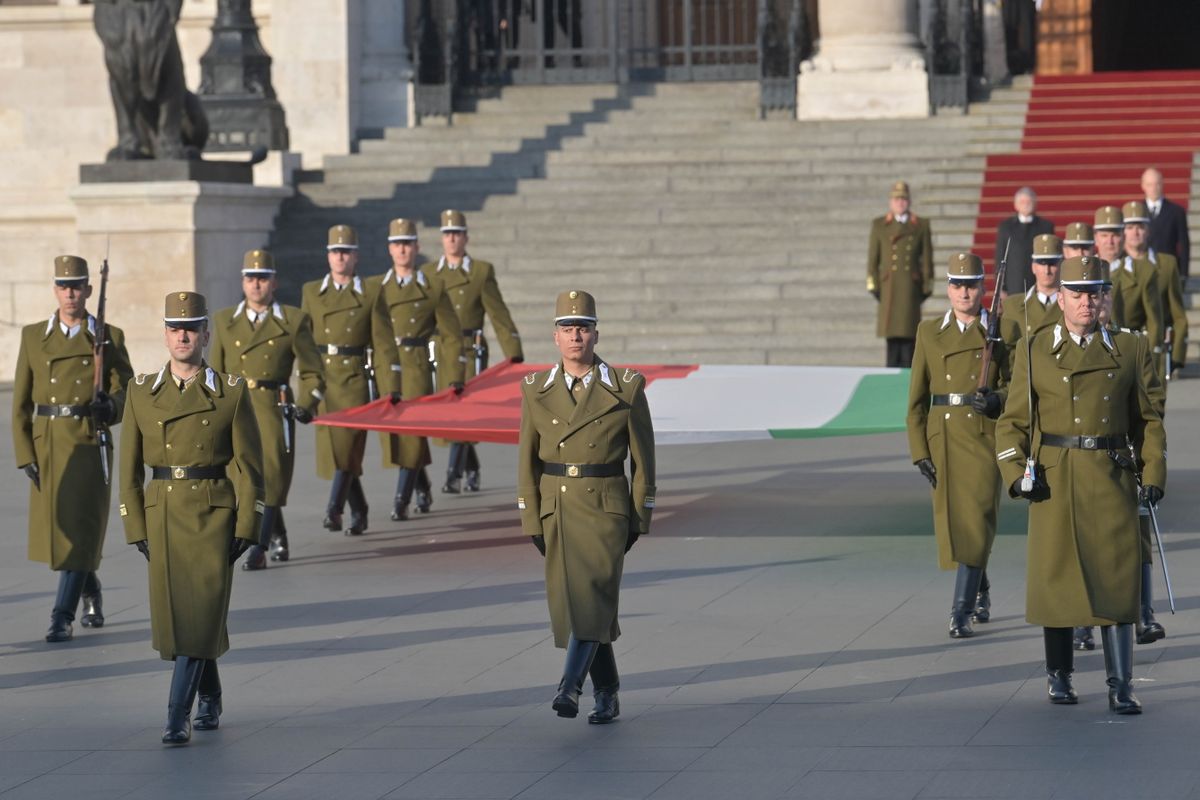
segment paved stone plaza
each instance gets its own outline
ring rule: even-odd
[[[1185,381],[1171,389],[1171,473],[1162,514],[1181,614],[1169,615],[1156,570],[1165,642],[1135,649],[1136,688],[1147,711],[1140,717],[1115,717],[1107,711],[1100,651],[1077,658],[1078,707],[1054,707],[1046,703],[1040,631],[1023,622],[1025,508],[1006,500],[991,568],[995,620],[970,641],[953,642],[945,634],[954,576],[936,571],[928,494],[901,435],[660,448],[656,523],[627,560],[618,663],[622,673],[622,717],[608,727],[557,718],[549,708],[562,660],[551,644],[541,581],[541,559],[519,530],[514,503],[515,447],[483,445],[484,492],[463,499],[436,495],[432,515],[405,523],[387,521],[394,471],[366,477],[372,511],[369,535],[354,540],[319,529],[327,487],[312,475],[312,430],[300,432],[301,460],[287,513],[294,557],[259,574],[237,573],[230,622],[232,649],[221,661],[225,710],[219,732],[196,733],[190,746],[171,750],[159,744],[170,671],[150,648],[145,562],[124,540],[115,505],[102,569],[107,625],[60,646],[43,642],[56,582],[44,566],[25,561],[27,480],[12,465],[11,441],[2,436],[8,478],[0,487],[0,510],[9,523],[0,547],[0,791],[4,798],[514,798],[737,798],[1200,798],[1200,762],[1194,757],[1200,724],[1199,532],[1194,488],[1200,468],[1200,381]],[[446,450],[435,450],[434,480],[440,485]],[[379,464],[373,439],[368,464]]]

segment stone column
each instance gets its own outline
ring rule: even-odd
[[[915,0],[819,0],[820,35],[813,58],[802,63],[798,86],[798,117],[802,119],[868,119],[926,117],[930,114],[928,80],[923,52],[917,34],[917,5]]]

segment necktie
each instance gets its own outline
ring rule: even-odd
[[[186,387],[186,383],[184,379],[179,379],[178,387],[181,393],[185,391]]]

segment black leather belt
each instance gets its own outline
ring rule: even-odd
[[[569,464],[546,462],[543,466],[543,474],[560,477],[582,478],[599,477],[616,477],[624,474],[624,462],[605,464]]]
[[[326,355],[335,355],[366,356],[366,346],[342,346],[331,344],[319,345],[319,347]]]
[[[152,480],[192,480],[221,479],[227,476],[225,466],[195,466],[191,467],[181,466],[156,466],[151,468]]]
[[[952,394],[946,394],[932,395],[931,400],[931,405],[936,406],[969,406],[970,402],[971,394],[950,393]]]
[[[1123,435],[1095,436],[1065,436],[1043,433],[1041,437],[1041,443],[1046,446],[1088,450],[1119,450],[1124,451],[1127,447],[1127,437]]]
[[[79,417],[91,415],[90,405],[48,405],[36,404],[34,410],[35,415],[45,417]]]
[[[404,337],[397,339],[398,346],[413,347],[426,347],[429,342],[429,338],[411,337]]]
[[[286,381],[246,378],[246,383],[249,389],[278,390],[286,387],[290,384]]]
[[[472,337],[483,334],[483,328],[473,328],[471,329],[463,329],[462,334],[465,337]]]

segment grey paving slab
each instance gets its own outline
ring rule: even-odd
[[[991,566],[995,617],[971,641],[953,642],[945,634],[952,575],[936,571],[928,499],[900,436],[660,448],[659,506],[653,532],[628,557],[618,654],[623,715],[610,727],[557,718],[549,708],[562,662],[547,629],[539,558],[515,525],[512,448],[482,445],[485,491],[470,497],[435,496],[434,513],[402,524],[386,519],[395,473],[367,471],[372,529],[359,541],[319,529],[326,487],[312,475],[312,431],[302,428],[296,488],[286,514],[296,557],[258,574],[237,573],[230,616],[231,650],[221,661],[226,710],[220,731],[197,735],[186,749],[160,746],[170,668],[150,649],[144,561],[126,546],[114,514],[101,570],[108,624],[57,647],[43,642],[55,576],[24,558],[26,486],[18,479],[0,484],[0,510],[12,527],[0,550],[0,797],[214,797],[479,798],[550,797],[759,798],[1073,797],[1172,798],[1198,796],[1194,743],[1200,731],[1200,513],[1188,489],[1200,475],[1200,382],[1185,381],[1171,387],[1171,475],[1162,514],[1181,613],[1162,616],[1169,638],[1135,651],[1136,688],[1147,709],[1141,717],[1115,718],[1107,710],[1100,652],[1077,657],[1078,707],[1052,707],[1045,701],[1040,632],[1024,622],[1024,508],[1005,501]],[[12,457],[8,440],[0,442],[0,460]],[[435,472],[446,453],[435,448]]]

